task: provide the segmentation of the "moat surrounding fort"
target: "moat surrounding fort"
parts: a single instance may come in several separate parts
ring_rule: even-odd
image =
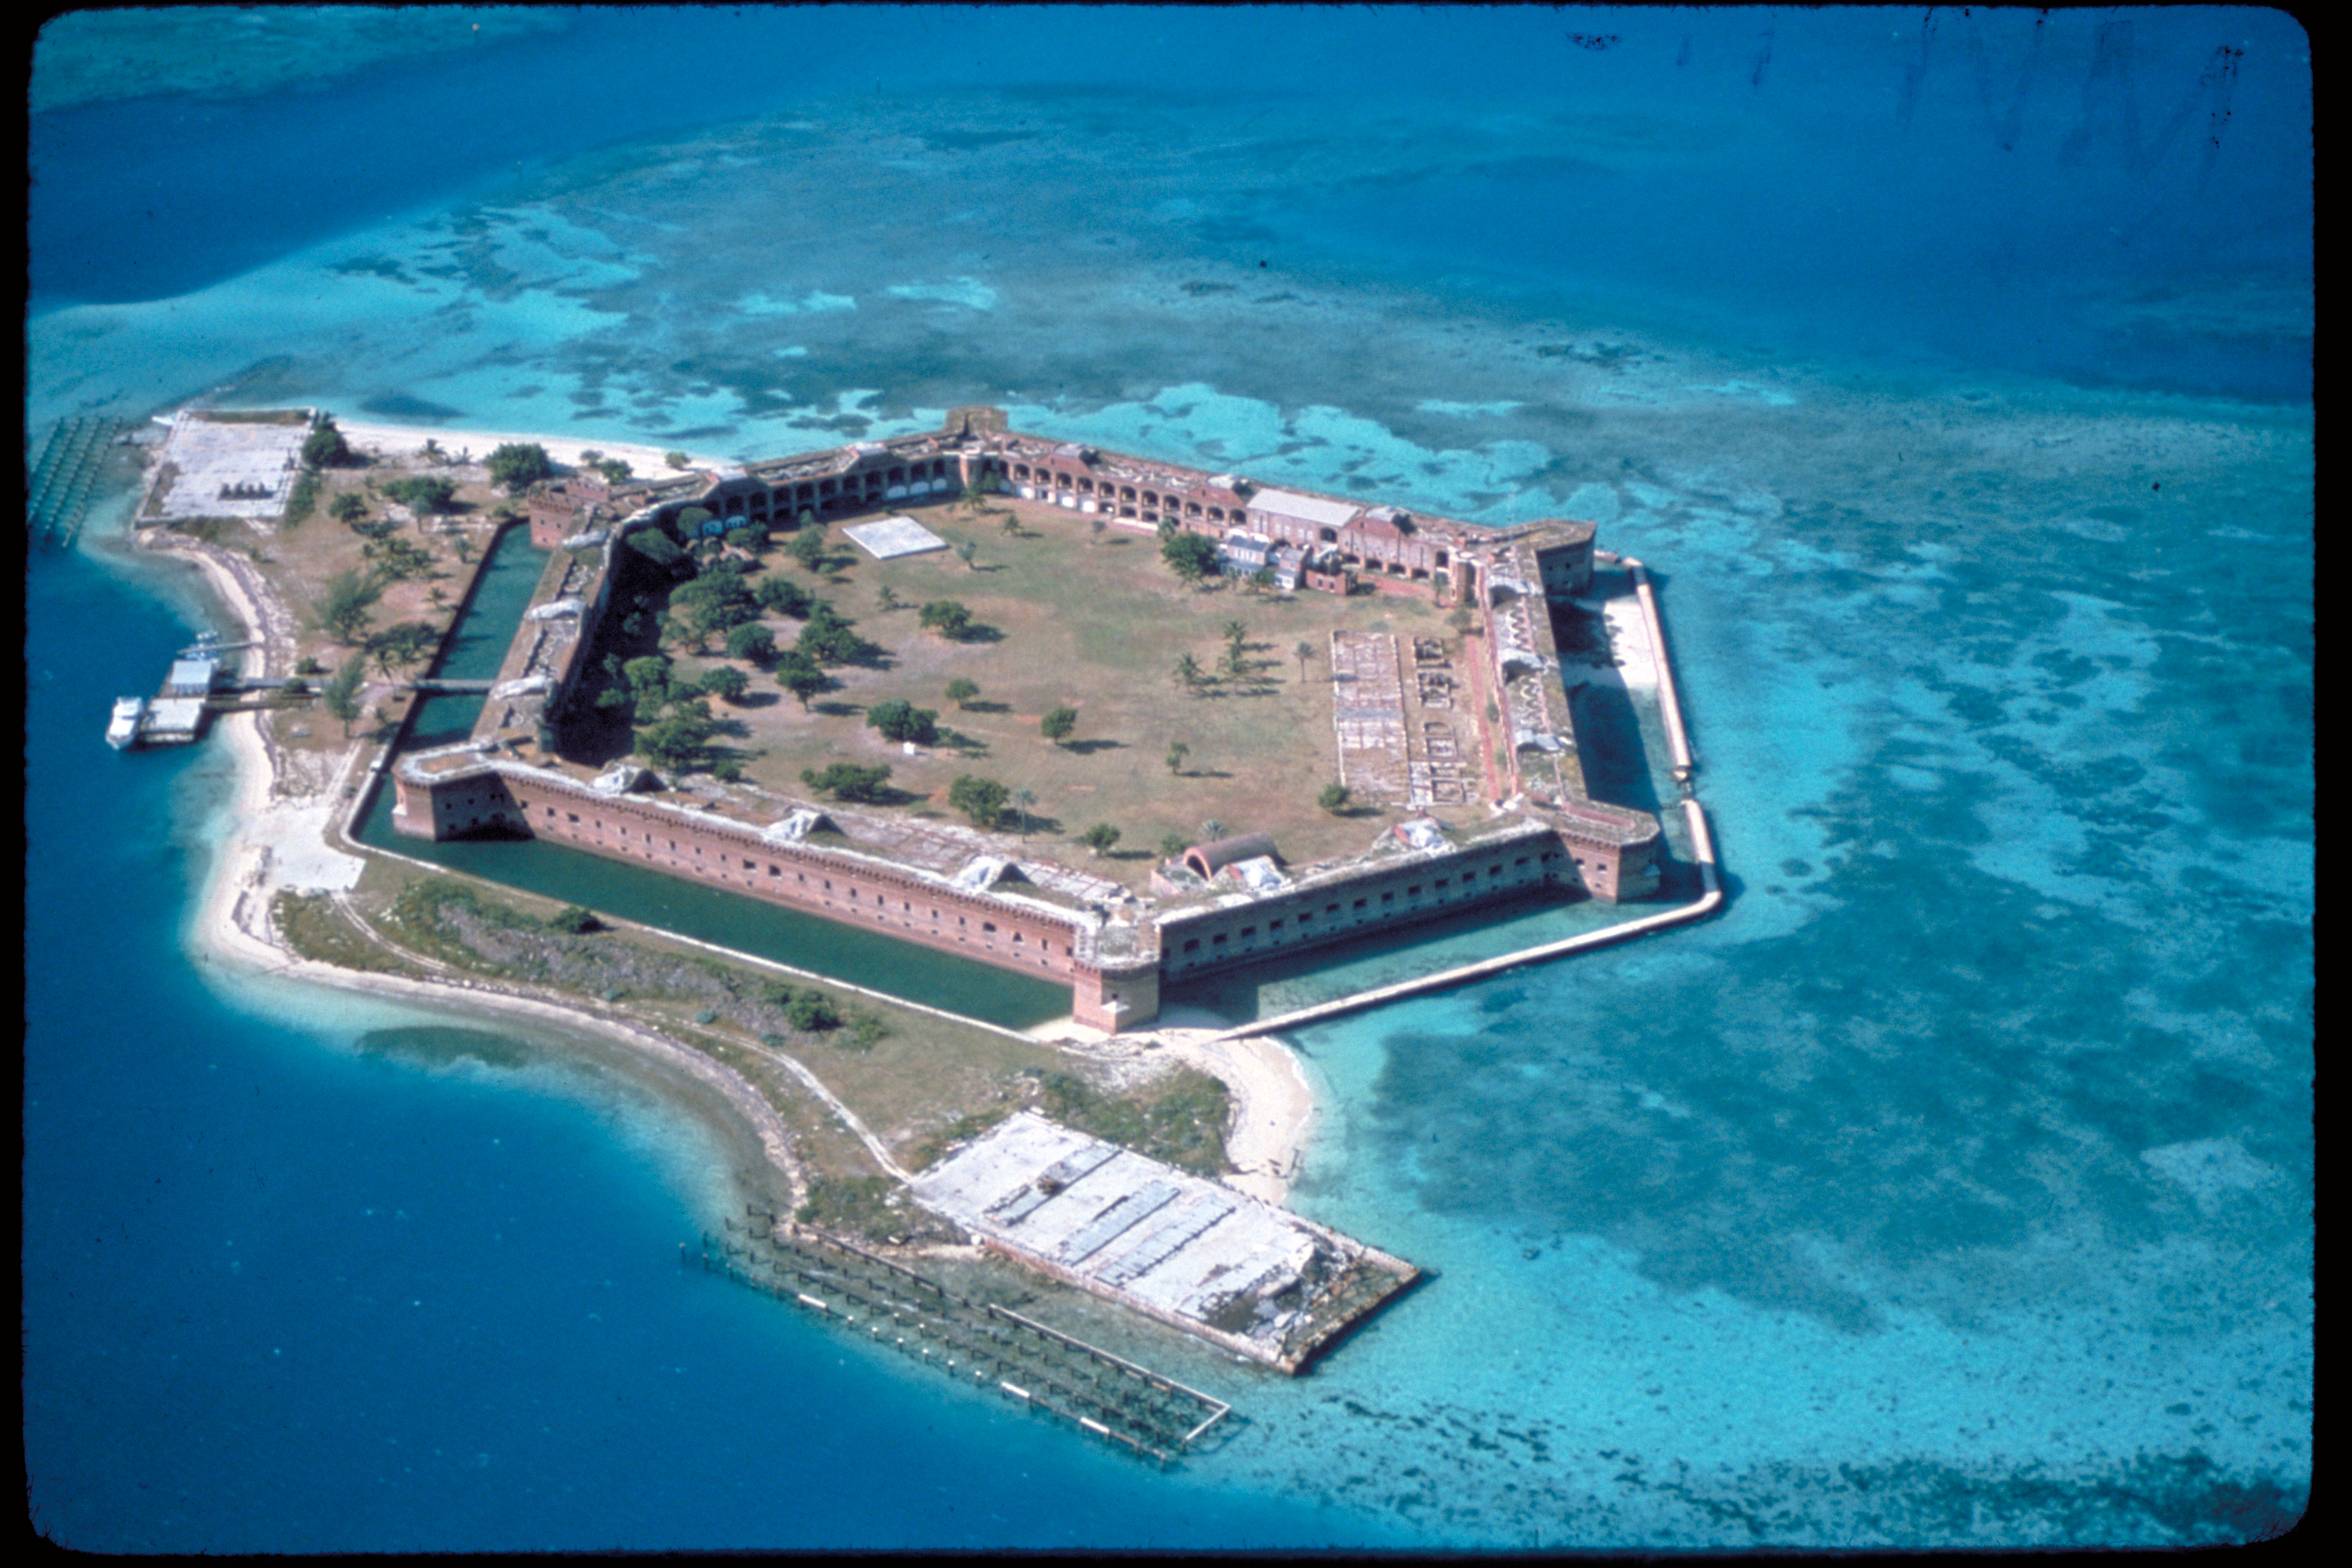
[[[106,496],[27,575],[25,1433],[32,1517],[52,1539],[120,1551],[2117,1546],[2243,1542],[2299,1517],[2308,1489],[2312,1391],[2309,67],[2269,13],[950,12],[891,36],[850,7],[734,12],[89,13],[51,26],[36,71],[27,461],[66,420],[321,407],[405,447],[339,484],[478,468],[498,441],[698,471],[940,432],[950,408],[1000,406],[1011,430],[1496,531],[1588,520],[1648,563],[1725,867],[1723,918],[1318,1023],[1285,1027],[1236,1079],[1317,1106],[1285,1205],[1423,1270],[1302,1377],[1241,1361],[1008,1263],[937,1258],[946,1286],[1150,1370],[1157,1384],[958,1306],[953,1377],[886,1268],[752,1257],[785,1298],[679,1264],[813,1200],[847,1220],[906,1218],[872,1148],[753,1047],[765,1035],[916,1164],[923,1117],[999,1089],[1057,1125],[1133,1115],[1171,1170],[1214,1097],[1181,1061],[1214,1023],[1673,908],[1693,864],[1667,743],[1627,698],[1649,794],[1591,763],[1615,698],[1570,700],[1593,797],[1660,818],[1665,882],[1651,900],[1596,898],[1417,925],[1178,983],[1155,1024],[1083,1043],[1098,1080],[1055,1078],[1055,1047],[661,937],[549,925],[625,863],[544,842],[406,840],[348,884],[330,847],[352,747],[406,721],[410,623],[440,626],[513,498],[465,477],[465,510],[377,541],[322,509],[278,531],[232,522],[208,546],[216,579],[128,548],[129,501]],[[243,616],[237,574],[415,563],[378,603],[348,739],[322,697],[244,693],[201,745],[118,753],[100,735],[110,702]],[[1075,507],[977,529],[979,566],[858,554],[827,595],[870,636],[881,567],[931,570],[1003,642],[876,644],[956,660],[1049,647],[980,586],[1099,544]],[[968,720],[924,673],[905,694],[1008,760],[1212,788],[1221,741],[1181,774],[1084,705],[1058,752],[1037,730],[1058,693]],[[1144,900],[1162,842],[1224,808],[1094,811],[1092,800],[997,828]],[[1264,698],[1222,669],[1223,616],[1185,645],[1215,682],[1154,700],[1219,714],[1276,710],[1302,683],[1277,605],[1230,589]],[[1165,1470],[1125,1446],[968,1376],[964,1345],[1130,1395],[1134,1442],[1179,1444],[1231,1402]],[[345,908],[412,946],[414,973],[324,978],[233,933],[276,905],[324,952],[379,960]],[[928,761],[788,753],[786,691],[733,787],[805,798],[800,770],[885,762],[915,789]],[[566,857],[571,891],[460,885],[429,856]],[[1285,808],[1357,835],[1291,865],[1367,849],[1380,821],[1327,815],[1315,775]],[[671,1045],[702,1038],[774,1093],[767,1112]],[[689,94],[616,90],[653,62],[721,61]],[[774,1016],[771,982],[886,1031]],[[480,698],[424,700],[421,732],[465,739]],[[820,702],[866,703],[893,671],[835,666]],[[1172,1221],[1202,1212],[1174,1177],[1121,1188]],[[1037,1022],[1067,1015],[1072,988],[1040,984]]]

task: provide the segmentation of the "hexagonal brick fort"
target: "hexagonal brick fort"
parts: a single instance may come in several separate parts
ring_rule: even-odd
[[[541,484],[527,499],[532,541],[553,554],[473,733],[464,743],[401,755],[394,767],[396,829],[417,837],[526,833],[1011,970],[1067,981],[1077,1023],[1109,1032],[1154,1018],[1162,984],[1414,922],[1548,885],[1612,901],[1647,897],[1659,884],[1660,825],[1651,814],[1590,799],[1579,759],[1549,605],[1588,591],[1596,554],[1592,523],[1548,519],[1501,531],[1380,504],[1277,488],[1009,430],[1001,409],[953,409],[939,432],[610,487],[586,473]],[[1346,594],[1373,576],[1383,589],[1471,606],[1484,618],[1504,760],[1488,774],[1475,735],[1464,763],[1449,724],[1450,676],[1427,649],[1335,632],[1332,671],[1355,675],[1336,721],[1342,773],[1418,815],[1393,825],[1361,856],[1289,868],[1262,834],[1197,845],[1153,874],[1150,897],[1025,853],[1012,842],[898,816],[812,804],[748,807],[741,794],[670,788],[626,763],[594,776],[551,755],[551,736],[605,615],[621,538],[700,508],[703,530],[851,517],[961,489],[1019,495],[1147,531],[1169,525],[1216,540],[1228,571],[1274,570],[1278,586]],[[1475,805],[1478,820],[1443,821],[1429,810]]]

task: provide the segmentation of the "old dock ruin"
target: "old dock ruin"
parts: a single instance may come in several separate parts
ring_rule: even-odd
[[[976,1388],[990,1389],[1034,1412],[1056,1418],[1162,1465],[1188,1450],[1231,1411],[1226,1403],[1039,1323],[997,1302],[975,1302],[897,1263],[835,1239],[783,1228],[773,1215],[751,1209],[755,1226],[727,1223],[725,1235],[701,1237],[700,1266],[781,1299]]]
[[[1294,1373],[1421,1276],[1413,1266],[1267,1203],[1022,1110],[914,1178],[916,1199],[977,1237],[983,1247],[1279,1371]]]

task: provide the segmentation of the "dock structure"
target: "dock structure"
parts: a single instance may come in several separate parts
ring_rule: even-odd
[[[835,1238],[788,1228],[754,1208],[746,1226],[727,1222],[723,1236],[703,1235],[698,1251],[683,1258],[770,1294],[977,1388],[992,1390],[1037,1413],[1061,1419],[1141,1457],[1164,1464],[1189,1449],[1230,1412],[1230,1405],[992,1302],[974,1300],[948,1289],[914,1270]]]
[[[125,421],[107,416],[86,416],[63,419],[52,430],[27,480],[27,539],[37,546],[65,548],[72,545],[96,493],[108,450],[127,426]]]
[[[1263,1201],[1022,1110],[914,1179],[916,1199],[978,1237],[983,1247],[1273,1368],[1296,1374],[1323,1350],[1420,1278],[1414,1267]]]

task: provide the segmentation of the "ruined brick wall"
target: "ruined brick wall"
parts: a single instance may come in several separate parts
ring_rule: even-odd
[[[769,842],[746,826],[719,822],[701,823],[643,799],[603,795],[524,769],[500,770],[528,831],[538,837],[657,870],[1008,969],[1067,980],[1076,974],[1076,922],[998,900],[961,893],[898,869],[795,844]]]
[[[1168,980],[1189,979],[1278,952],[1307,949],[1393,927],[1458,913],[1472,906],[1573,878],[1569,853],[1554,835],[1535,831],[1440,854],[1417,855],[1353,875],[1227,908],[1167,918],[1161,921],[1162,974]]]

